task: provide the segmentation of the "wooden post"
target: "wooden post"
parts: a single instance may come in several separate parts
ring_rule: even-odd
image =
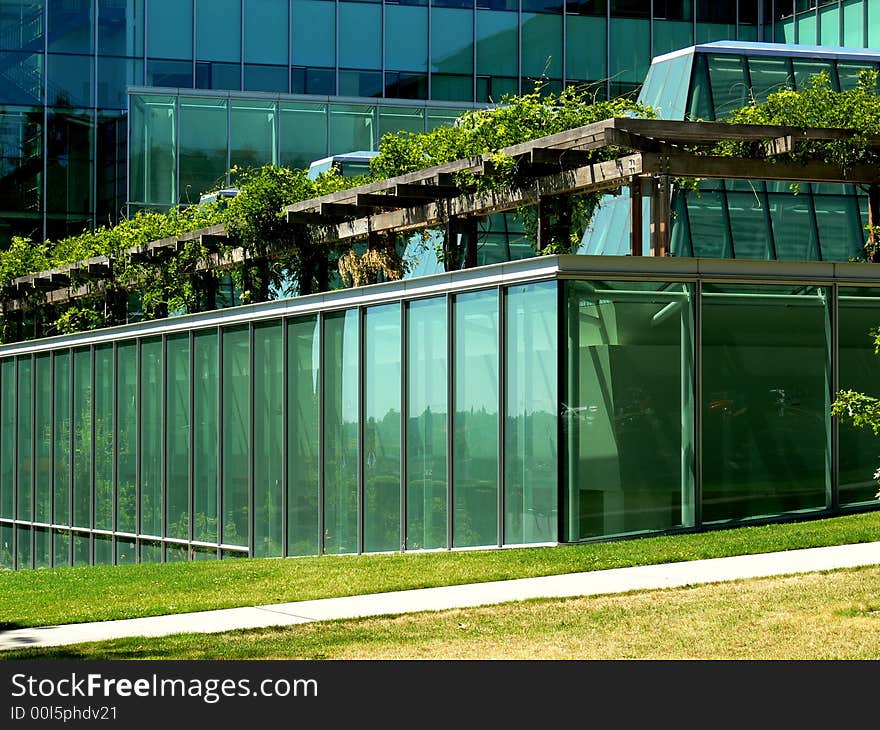
[[[548,245],[552,242],[551,216],[552,212],[551,207],[551,201],[546,198],[540,198],[538,206],[538,213],[536,245],[536,250],[539,254],[546,249]]]
[[[642,245],[642,230],[643,226],[642,215],[642,195],[640,178],[636,177],[631,177],[629,186],[631,203],[630,228],[630,254],[633,256],[641,256],[643,248]]]
[[[445,271],[453,271],[458,269],[460,264],[460,249],[458,243],[459,222],[457,218],[451,217],[447,220],[444,234],[443,247],[443,263]]]
[[[669,187],[668,176],[660,175],[652,179],[651,192],[651,256],[666,256],[669,252]]]
[[[464,239],[463,243],[464,249],[464,268],[473,268],[477,266],[478,223],[478,217],[470,217],[463,221],[463,235]]]

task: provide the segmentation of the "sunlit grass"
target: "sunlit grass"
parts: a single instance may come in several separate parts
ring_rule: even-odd
[[[829,519],[576,546],[414,554],[399,554],[132,565],[7,572],[0,573],[0,625],[8,627],[45,625],[125,618],[466,583],[555,574],[829,545],[880,540],[880,511]]]

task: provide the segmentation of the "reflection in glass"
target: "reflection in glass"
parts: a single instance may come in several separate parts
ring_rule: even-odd
[[[218,469],[219,451],[219,368],[218,333],[213,328],[194,332],[194,368],[193,377],[194,401],[193,426],[194,430],[193,477],[194,504],[193,531],[195,540],[214,542],[218,540],[217,508],[219,473]]]
[[[453,519],[453,543],[455,547],[492,545],[498,542],[498,404],[499,400],[498,371],[498,293],[495,289],[458,295],[455,300],[454,362],[453,479],[454,514]]]
[[[189,333],[168,335],[166,343],[167,380],[166,393],[166,403],[167,425],[165,429],[166,459],[167,536],[186,540],[189,536],[189,503],[190,485],[189,481],[190,429],[190,348]]]
[[[250,452],[249,446],[250,392],[250,358],[249,327],[243,326],[224,328],[222,338],[223,391],[222,406],[222,494],[223,516],[222,541],[228,545],[248,546],[249,531],[248,520],[248,499]]]
[[[558,461],[557,438],[557,283],[548,283],[511,287],[507,290],[506,347],[505,506],[504,542],[508,544],[518,544],[555,541],[557,537],[557,467]]]
[[[34,521],[46,523],[51,522],[52,458],[53,439],[52,426],[52,384],[51,357],[47,352],[36,356],[34,361],[35,373],[35,422],[34,426],[35,454],[34,472],[35,480],[35,492]]]
[[[401,482],[400,459],[401,415],[401,310],[399,303],[367,308],[365,316],[364,430],[363,459],[364,483],[364,552],[400,550],[401,546],[400,529],[400,496]]]
[[[115,445],[114,440],[114,366],[112,345],[100,345],[95,348],[95,509],[95,527],[99,529],[113,530],[113,457]]]
[[[320,346],[317,317],[290,319],[287,324],[288,370],[288,443],[287,447],[288,489],[288,555],[314,555],[320,553],[319,536],[320,529],[318,505],[320,460],[319,425],[319,368]]]
[[[136,341],[119,342],[117,349],[117,530],[134,534],[137,530],[137,457],[139,452],[137,423],[138,413],[138,350]]]
[[[693,330],[689,285],[652,282],[569,282],[565,284],[566,354],[562,408],[564,443],[564,540],[569,541],[694,525],[693,464]]]
[[[447,547],[447,415],[448,411],[447,380],[447,301],[445,296],[409,302],[408,309],[407,435],[407,524],[406,547],[411,550]]]
[[[33,517],[32,495],[34,467],[33,460],[33,390],[32,379],[33,365],[31,356],[17,357],[17,464],[16,473],[17,495],[17,519],[32,521]],[[9,437],[4,433],[4,439]]]
[[[91,506],[92,432],[92,403],[91,354],[88,348],[73,351],[73,429],[74,433],[73,442],[74,447],[73,462],[73,525],[87,528],[91,526]]]
[[[357,551],[358,486],[359,372],[359,314],[357,309],[327,314],[324,325],[324,466],[325,470],[324,497],[324,552],[329,553],[349,553]]]
[[[140,372],[141,404],[140,429],[140,534],[156,536],[162,535],[163,524],[162,477],[162,451],[164,428],[162,412],[163,394],[163,344],[160,338],[142,340],[141,345]]]
[[[258,557],[279,557],[282,553],[283,458],[283,406],[284,400],[283,367],[284,361],[281,320],[255,324],[254,329],[254,405],[253,457],[254,461],[254,555]]]
[[[704,285],[703,313],[703,521],[716,522],[761,517],[826,507],[829,412],[829,375],[827,369],[827,290],[814,287],[786,287]]]

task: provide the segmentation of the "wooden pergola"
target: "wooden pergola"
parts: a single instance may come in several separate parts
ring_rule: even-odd
[[[455,161],[289,205],[283,211],[295,234],[328,244],[365,240],[372,242],[426,228],[444,228],[447,251],[462,235],[465,267],[476,266],[477,226],[483,216],[537,205],[538,219],[536,247],[539,253],[569,225],[558,203],[568,197],[628,186],[634,203],[650,199],[650,253],[655,256],[669,255],[671,179],[676,178],[707,178],[855,184],[869,187],[869,222],[880,224],[880,166],[866,164],[845,167],[820,161],[798,162],[785,157],[804,142],[859,141],[880,153],[880,137],[865,138],[853,130],[614,118],[508,147],[500,152],[516,161],[512,184],[485,192],[469,192],[456,184],[456,172],[489,177],[496,171],[491,153]],[[118,259],[159,262],[197,238],[211,254],[197,264],[196,271],[221,270],[245,259],[243,249],[233,248],[229,255],[218,254],[218,243],[231,242],[223,226],[214,226],[127,250],[116,257],[101,256],[15,279],[0,295],[4,314],[29,306],[24,295],[39,290],[49,304],[101,293]],[[722,140],[758,144],[759,157],[712,156],[705,152]],[[643,205],[631,204],[631,255],[642,256]],[[614,158],[596,163],[595,150],[613,148]],[[86,281],[74,286],[73,279]]]

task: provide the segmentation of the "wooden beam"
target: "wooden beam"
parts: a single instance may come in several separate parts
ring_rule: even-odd
[[[584,150],[573,150],[538,147],[531,150],[529,155],[523,157],[533,164],[553,165],[559,168],[572,168],[581,167],[594,161],[594,156],[590,151]]]
[[[686,153],[664,154],[642,153],[642,171],[684,177],[769,180],[862,184],[870,184],[880,180],[880,167],[862,164],[848,168],[821,162],[802,163],[773,160],[691,155]]]
[[[462,193],[461,189],[453,185],[427,184],[414,184],[400,183],[395,185],[393,194],[398,196],[407,197],[416,197],[424,199],[438,199],[456,197]]]
[[[358,207],[376,209],[397,209],[410,207],[425,204],[426,197],[391,195],[385,195],[373,193],[359,193],[356,197],[356,201],[355,205]]]
[[[368,215],[373,211],[369,208],[350,203],[326,202],[319,203],[319,212],[321,216],[341,218],[343,219],[350,218],[358,218]]]
[[[512,210],[522,206],[536,204],[541,196],[561,195],[571,193],[583,193],[616,187],[626,183],[629,178],[642,172],[641,155],[637,154],[610,161],[598,163],[538,179],[524,186],[464,195],[447,201],[442,204],[434,202],[418,207],[376,214],[369,219],[363,218],[325,228],[321,239],[325,242],[342,241],[366,237],[370,231],[391,230],[401,232],[442,224],[449,216],[468,217]]]
[[[632,177],[629,184],[631,202],[630,207],[630,255],[635,256],[642,256],[643,252],[643,245],[642,241],[643,233],[642,197],[641,184],[641,179],[637,177]]]

